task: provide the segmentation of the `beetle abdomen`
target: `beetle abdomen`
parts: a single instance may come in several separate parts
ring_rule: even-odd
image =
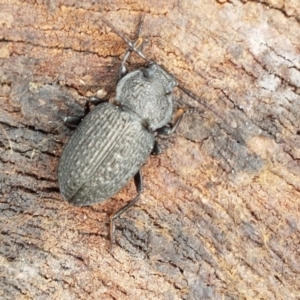
[[[107,102],[96,107],[86,116],[68,141],[61,157],[58,172],[58,176],[61,193],[67,201],[75,205],[88,205],[94,203],[100,202],[111,197],[116,193],[136,174],[152,151],[154,143],[154,136],[142,124],[141,119],[129,111],[125,111],[114,105]]]

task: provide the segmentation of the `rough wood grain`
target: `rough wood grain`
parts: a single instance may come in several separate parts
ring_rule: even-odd
[[[96,4],[91,1],[8,1],[0,0],[0,231],[0,298],[5,299],[295,299],[300,299],[300,204],[300,21],[300,9],[296,1],[271,0],[257,1],[141,1],[137,2],[109,1]],[[218,114],[205,110],[202,114],[186,116],[176,135],[161,141],[165,153],[158,157],[151,157],[144,168],[145,190],[141,201],[117,222],[117,245],[113,255],[109,251],[109,216],[131,198],[134,193],[132,184],[104,204],[81,208],[69,206],[59,194],[56,171],[63,145],[71,132],[63,126],[62,116],[81,113],[86,97],[101,91],[110,94],[114,91],[120,58],[126,49],[125,43],[100,20],[106,18],[132,40],[141,14],[145,14],[143,35],[150,39],[144,52],[149,57],[161,63],[185,85],[213,108]],[[204,111],[200,103],[177,91],[174,97],[178,105],[196,107]],[[144,62],[134,55],[130,60],[130,68],[136,68]],[[245,144],[237,142],[234,131],[243,137]]]

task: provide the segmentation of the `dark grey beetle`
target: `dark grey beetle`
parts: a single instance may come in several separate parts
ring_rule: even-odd
[[[180,110],[172,125],[171,122],[173,111],[172,91],[177,86],[185,93],[216,114],[226,124],[225,120],[202,100],[190,91],[178,84],[174,77],[157,64],[147,59],[140,49],[144,41],[140,38],[133,44],[109,22],[103,19],[101,20],[106,24],[128,44],[129,48],[122,61],[119,73],[119,81],[116,88],[116,98],[114,104],[94,97],[87,101],[85,108],[85,117],[67,117],[64,122],[72,126],[80,124],[66,144],[61,157],[58,169],[58,177],[60,190],[64,198],[71,204],[83,206],[101,202],[111,197],[126,185],[133,176],[137,191],[137,196],[121,209],[111,216],[110,229],[111,243],[112,247],[114,243],[114,220],[138,201],[143,188],[142,176],[140,170],[150,154],[160,154],[160,149],[155,139],[156,134],[170,134],[174,132],[182,119],[184,113],[197,111],[196,109]],[[142,68],[127,74],[125,64],[132,51],[136,53],[148,62],[148,67]],[[239,143],[244,143],[242,137],[234,130],[226,125],[228,131],[236,138]],[[90,103],[98,105],[90,112]]]
[[[121,78],[116,87],[116,99],[114,104],[94,98],[87,102],[85,109],[86,115],[80,124],[81,118],[65,118],[67,123],[79,124],[75,131],[66,144],[60,159],[58,171],[58,177],[60,190],[63,196],[69,203],[80,206],[101,202],[111,197],[126,185],[133,176],[137,191],[137,196],[112,216],[110,230],[112,246],[114,243],[114,220],[137,201],[143,188],[141,168],[150,154],[158,154],[160,150],[155,138],[156,134],[169,134],[175,131],[182,118],[183,113],[179,114],[173,125],[171,122],[173,111],[173,105],[171,93],[177,84],[175,78],[154,62],[149,63],[148,67],[142,68],[126,74],[125,62],[132,51],[136,51],[140,56],[144,57],[142,53],[138,48],[141,44],[140,37],[134,45],[129,42],[129,49],[122,61],[120,71]],[[89,103],[98,104],[94,109],[90,111]]]

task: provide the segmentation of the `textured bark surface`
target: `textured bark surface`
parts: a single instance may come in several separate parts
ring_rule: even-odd
[[[141,1],[137,2],[105,1],[98,5],[88,1],[8,1],[0,0],[0,231],[0,299],[300,299],[300,124],[300,11],[298,1],[288,0],[240,1]],[[109,250],[109,216],[128,201],[135,194],[132,182],[111,200],[89,207],[73,207],[63,201],[58,189],[56,170],[63,145],[72,132],[63,126],[62,117],[81,113],[86,98],[97,93],[114,93],[120,59],[126,48],[125,42],[100,20],[103,16],[133,41],[141,14],[146,14],[142,34],[150,40],[143,52],[166,67],[178,80],[212,107],[216,113],[204,109],[198,101],[191,99],[178,90],[173,97],[178,105],[198,108],[206,112],[186,116],[176,134],[161,141],[164,153],[157,157],[150,157],[143,169],[145,189],[141,201],[117,221],[117,245],[112,255]],[[133,70],[144,62],[134,54],[128,66]],[[245,143],[236,140],[240,135]]]

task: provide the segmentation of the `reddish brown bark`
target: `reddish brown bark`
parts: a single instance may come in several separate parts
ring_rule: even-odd
[[[134,2],[110,1],[96,5],[89,1],[40,4],[35,2],[1,1],[0,6],[0,184],[1,188],[0,245],[1,263],[0,296],[6,299],[300,299],[299,223],[300,183],[300,98],[299,7],[292,1],[200,1]],[[62,123],[62,116],[80,113],[86,98],[102,90],[113,95],[120,59],[127,45],[100,20],[105,17],[127,36],[133,40],[141,14],[146,16],[142,34],[150,39],[144,54],[165,66],[178,80],[212,107],[216,111],[186,116],[176,135],[161,141],[164,153],[157,157],[151,157],[143,169],[145,188],[141,201],[117,221],[117,244],[113,256],[109,251],[109,216],[135,195],[132,183],[120,193],[104,203],[82,208],[74,207],[63,201],[58,189],[56,169],[64,143],[71,133]],[[204,111],[202,105],[177,90],[174,97],[178,106],[192,106]],[[129,67],[133,69],[144,64],[140,58],[132,55]],[[236,141],[240,135],[246,143]]]

